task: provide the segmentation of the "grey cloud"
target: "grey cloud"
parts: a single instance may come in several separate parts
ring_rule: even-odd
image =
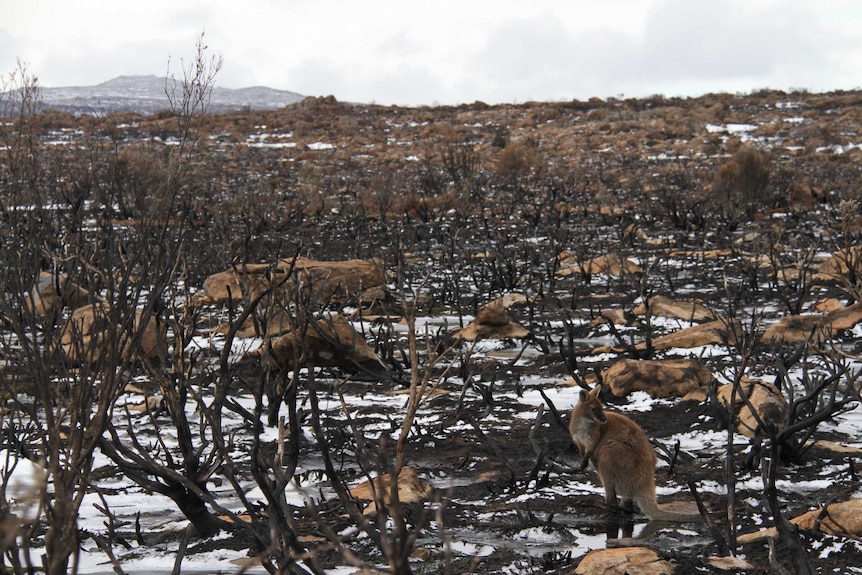
[[[44,85],[55,86],[82,84],[81,78],[92,79],[85,83],[97,83],[120,75],[139,74],[165,75],[168,71],[175,76],[182,77],[184,65],[189,66],[193,60],[194,52],[193,42],[178,41],[169,43],[157,42],[129,43],[113,49],[97,52],[90,52],[83,56],[75,54],[55,53],[46,58],[40,70],[35,72],[50,81]]]
[[[472,68],[477,70],[476,81],[485,86],[485,91],[492,93],[511,94],[522,100],[558,92],[561,86],[571,87],[578,55],[573,49],[574,43],[560,23],[553,19],[531,19],[525,21],[505,24],[495,30]]]
[[[650,80],[671,80],[680,78],[765,77],[789,67],[799,72],[816,68],[825,62],[824,44],[816,16],[794,2],[783,2],[762,10],[752,5],[723,0],[696,3],[689,0],[671,0],[658,5],[652,12],[648,20],[642,55],[639,59],[641,65],[629,71]]]
[[[284,80],[289,89],[306,95],[315,96],[333,94],[340,100],[369,103],[373,101],[383,104],[411,105],[430,104],[435,101],[446,103],[451,102],[451,95],[445,92],[434,77],[418,65],[402,64],[392,72],[377,74],[371,77],[355,77],[341,69],[320,60],[303,63],[300,67],[291,70]],[[386,101],[380,101],[381,95],[385,95]]]
[[[828,74],[829,51],[834,48],[834,41],[824,37],[816,16],[796,2],[784,2],[762,9],[731,0],[692,2],[688,0],[670,0],[656,6],[649,17],[643,37],[630,36],[598,28],[586,34],[572,35],[552,16],[508,23],[495,30],[475,63],[482,89],[485,93],[514,95],[517,99],[541,98],[545,99],[603,97],[623,93],[636,96],[685,91],[696,85],[734,92],[743,83],[747,88],[805,86]]]

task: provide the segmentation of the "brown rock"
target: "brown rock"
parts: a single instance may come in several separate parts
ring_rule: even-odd
[[[317,366],[322,367],[335,367],[355,372],[358,366],[385,366],[373,350],[347,320],[340,316],[331,316],[307,325],[304,330],[296,329],[290,331],[272,341],[268,350],[265,346],[251,353],[260,357],[263,364],[271,368],[296,369],[297,363],[302,360],[301,367]],[[302,361],[304,350],[306,358]]]
[[[614,277],[619,277],[625,274],[630,275],[643,273],[642,268],[634,261],[615,254],[610,254],[579,262],[573,253],[565,251],[558,255],[558,259],[561,266],[556,273],[561,276],[566,276],[578,273],[585,275],[605,274]]]
[[[125,318],[112,317],[111,310],[107,304],[98,303],[84,306],[75,310],[62,329],[60,336],[60,347],[67,359],[73,362],[95,363],[105,359],[105,354],[116,345],[122,360],[129,361],[133,359],[148,358],[153,359],[165,357],[167,353],[166,325],[157,317],[151,316],[144,327],[137,345],[135,340],[141,325],[143,309],[136,309],[133,334],[114,322]]]
[[[530,298],[523,294],[515,292],[507,294],[489,302],[485,306],[497,305],[501,306],[505,309],[508,309],[514,305],[526,304],[530,302]]]
[[[262,336],[273,337],[283,334],[293,329],[296,320],[286,312],[282,310],[278,310],[273,313],[262,321],[250,315],[236,331],[235,336],[241,338],[246,338]],[[231,327],[231,323],[223,323],[210,330],[210,333],[224,335],[228,334]],[[266,326],[265,333],[263,333],[263,322]]]
[[[598,327],[610,323],[616,325],[624,325],[628,326],[641,325],[633,317],[631,313],[622,309],[610,309],[601,311],[597,317],[590,322],[589,327]]]
[[[503,305],[493,303],[485,306],[479,311],[475,320],[462,329],[453,330],[450,335],[455,339],[465,341],[476,341],[484,339],[524,338],[530,335],[529,331],[521,325],[511,321]]]
[[[686,349],[708,345],[729,343],[733,345],[742,337],[743,329],[740,321],[736,319],[728,320],[720,319],[687,328],[656,338],[652,342],[653,350],[661,350],[673,348],[682,348]],[[625,348],[614,346],[602,346],[594,349],[592,354],[609,353],[624,353]],[[646,350],[646,342],[641,342],[634,347],[639,350]]]
[[[602,380],[609,388],[615,397],[624,397],[634,391],[645,391],[653,397],[681,397],[696,388],[708,385],[715,380],[712,374],[703,364],[695,360],[642,360],[624,359],[615,363],[603,373]]]
[[[757,419],[752,413],[741,394],[737,392],[735,402],[738,423],[737,430],[744,435],[752,437],[760,431],[759,427],[758,418],[766,425],[777,430],[784,426],[788,409],[786,400],[782,394],[771,385],[760,380],[744,377],[741,381],[741,386],[755,410]],[[719,387],[717,391],[717,398],[722,407],[729,411],[734,384],[730,383]]]
[[[377,261],[353,260],[324,262],[300,257],[295,259],[286,259],[267,264],[244,264],[210,276],[204,282],[202,290],[194,295],[193,301],[194,305],[207,305],[241,300],[245,295],[252,299],[266,289],[272,288],[278,298],[293,301],[298,293],[316,303],[352,303],[376,301],[388,297],[388,289],[385,284],[385,273],[381,263]]]
[[[362,512],[367,515],[376,513],[378,501],[386,506],[390,505],[392,500],[392,475],[388,473],[369,481],[365,481],[350,490],[351,497],[372,502]],[[397,478],[397,492],[399,502],[408,504],[421,502],[428,499],[433,493],[433,488],[427,483],[421,480],[413,467],[403,466]]]
[[[724,249],[702,250],[679,250],[670,252],[669,256],[677,258],[683,257],[688,258],[693,258],[699,260],[708,260],[731,256],[734,252],[730,249],[726,248]]]
[[[649,298],[649,307],[651,315],[663,317],[674,318],[692,322],[703,322],[717,320],[716,314],[704,306],[699,300],[693,299],[682,301],[677,301],[660,295]],[[646,311],[646,305],[640,304],[631,312],[637,315],[645,315]]]
[[[839,284],[851,281],[851,270],[853,277],[857,278],[862,277],[862,247],[858,246],[855,246],[838,251],[834,254],[826,261],[820,264],[817,268],[813,279],[815,283],[824,284]]]
[[[822,313],[827,313],[840,310],[846,306],[837,298],[824,298],[816,301],[813,307],[814,311]]]
[[[795,342],[807,341],[810,337],[813,341],[818,342],[832,338],[843,330],[851,329],[862,320],[862,303],[858,303],[823,314],[808,314],[787,316],[767,328],[761,340],[766,343]]]
[[[862,536],[862,499],[852,499],[847,501],[830,504],[825,511],[821,508],[810,511],[791,519],[790,522],[798,526],[801,530],[817,532],[856,539]],[[737,543],[745,544],[771,537],[778,538],[777,528],[770,528],[751,533],[738,536]]]
[[[671,575],[675,570],[675,565],[661,558],[656,551],[645,547],[623,547],[590,551],[581,561],[575,571],[576,575],[628,575],[632,574],[645,575]]]
[[[25,299],[24,306],[24,311],[28,313],[34,313],[38,315],[44,315],[52,310],[57,310],[63,307],[68,306],[75,309],[86,304],[90,295],[88,291],[69,279],[64,273],[58,275],[43,270],[39,275],[37,281]]]
[[[733,571],[739,571],[746,572],[754,570],[755,566],[741,557],[727,556],[713,556],[708,559],[708,563],[714,567],[722,570]]]

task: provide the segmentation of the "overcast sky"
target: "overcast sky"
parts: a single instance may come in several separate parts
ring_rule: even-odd
[[[120,75],[149,74],[164,76],[168,70],[181,77],[181,62],[189,63],[201,31],[210,54],[222,55],[224,63],[215,84],[233,88],[260,85],[312,95],[334,95],[338,100],[403,105],[457,104],[479,100],[489,103],[583,99],[593,96],[695,96],[710,92],[747,92],[760,88],[825,90],[862,88],[862,0],[345,0],[0,0],[0,71],[6,79],[21,60],[44,87],[96,84]]]

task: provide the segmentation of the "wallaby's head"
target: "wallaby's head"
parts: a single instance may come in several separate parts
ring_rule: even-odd
[[[579,398],[579,402],[576,408],[579,412],[580,416],[589,421],[601,424],[607,423],[607,419],[601,402],[598,398],[599,386],[597,386],[590,391],[581,390]]]

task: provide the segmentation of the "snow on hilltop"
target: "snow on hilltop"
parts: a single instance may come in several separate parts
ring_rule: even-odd
[[[80,114],[130,111],[145,114],[151,114],[168,109],[169,103],[166,94],[166,78],[153,75],[136,75],[134,76],[121,76],[93,86],[49,87],[41,87],[42,107]],[[273,89],[259,86],[236,89],[224,88],[216,86],[213,90],[208,110],[213,113],[235,111],[244,109],[255,110],[277,109],[302,100],[303,96],[293,92]]]

